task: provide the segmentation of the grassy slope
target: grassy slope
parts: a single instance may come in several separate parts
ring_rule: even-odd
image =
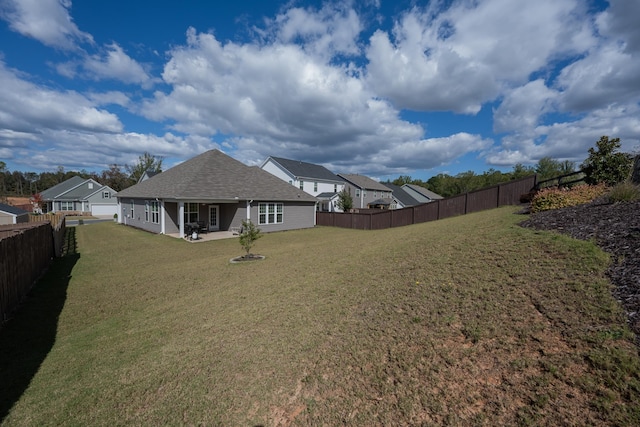
[[[108,223],[77,228],[79,258],[73,266],[53,345],[28,386],[5,419],[5,425],[123,425],[127,424],[294,425],[486,424],[577,425],[600,424],[635,425],[640,421],[639,361],[622,313],[610,294],[603,272],[609,259],[590,243],[573,241],[557,235],[520,229],[510,207],[426,224],[373,232],[326,228],[270,234],[258,241],[253,251],[268,256],[264,261],[229,265],[229,258],[243,254],[237,239],[193,244]],[[59,286],[49,275],[37,289]],[[29,302],[13,323],[30,314]],[[38,291],[30,302],[37,306]],[[11,326],[1,333],[12,334]]]

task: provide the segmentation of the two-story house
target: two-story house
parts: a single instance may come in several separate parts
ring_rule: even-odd
[[[345,188],[351,196],[353,200],[353,207],[356,208],[364,209],[374,205],[380,205],[379,201],[383,201],[387,204],[390,204],[392,199],[392,190],[388,187],[381,183],[363,175],[351,174],[337,174],[341,178],[345,180]]]
[[[315,197],[319,200],[318,210],[323,211],[340,211],[336,206],[339,192],[344,188],[345,183],[343,179],[333,173],[323,166],[302,161],[286,159],[278,157],[270,156],[264,161],[260,167],[262,169]]]

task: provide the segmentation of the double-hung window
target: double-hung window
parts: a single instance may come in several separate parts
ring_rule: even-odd
[[[299,182],[299,188],[300,190],[304,190],[304,182],[305,181],[301,180]]]
[[[184,222],[187,223],[193,222],[197,222],[199,218],[198,211],[198,203],[185,203],[184,206]]]
[[[150,210],[149,203],[148,200],[145,204],[145,222],[149,222],[149,216]]]
[[[314,182],[314,190],[312,191],[317,192],[318,190],[318,182]]]
[[[110,192],[108,191],[103,191],[102,198],[105,199],[109,199],[110,197]]]
[[[64,202],[60,202],[60,210],[65,211],[70,211],[74,210],[74,202],[68,201],[62,201]]]
[[[259,225],[272,224],[279,224],[283,223],[283,203],[259,203]]]
[[[159,202],[157,201],[151,201],[150,205],[151,211],[151,222],[157,224],[159,224]]]

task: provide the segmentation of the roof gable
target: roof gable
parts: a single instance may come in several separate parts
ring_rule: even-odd
[[[64,193],[70,190],[79,185],[87,179],[78,176],[73,176],[67,180],[41,192],[40,194],[44,200],[51,200]]]
[[[408,193],[400,186],[390,183],[384,185],[386,185],[392,190],[392,194],[394,198],[404,206],[404,207],[413,206],[420,204],[421,202],[417,200]]]
[[[328,181],[342,182],[342,180],[336,175],[323,166],[301,161],[287,159],[271,156],[265,163],[270,159],[292,175],[297,178],[307,178]]]
[[[115,195],[119,198],[131,197],[138,198],[153,198],[195,200],[209,199],[230,200],[301,200],[315,203],[315,198],[269,173],[257,167],[250,167],[217,150],[210,150],[199,155],[122,191]]]

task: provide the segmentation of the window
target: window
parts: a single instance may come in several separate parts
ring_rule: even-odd
[[[299,188],[300,190],[304,190],[304,181],[300,180],[299,184]]]
[[[199,218],[198,211],[198,203],[185,203],[184,206],[184,222],[186,223],[193,222],[197,222]]]
[[[360,189],[358,188],[356,188],[355,192],[355,196],[358,197],[360,197]]]
[[[151,222],[157,224],[159,223],[159,202],[157,201],[152,201],[150,205],[151,209]]]
[[[289,180],[289,184],[293,185],[293,181],[291,180]]]
[[[318,183],[316,182],[314,182],[314,190],[312,191],[317,192],[318,190]]]
[[[337,184],[334,184],[334,193],[337,193]]]
[[[111,198],[110,197],[110,192],[108,191],[104,191],[102,195],[102,198],[107,199]]]
[[[145,204],[145,222],[149,222],[149,201],[146,201]]]
[[[134,200],[131,200],[130,205],[131,218],[134,218]]]
[[[60,210],[65,211],[70,211],[74,210],[74,203],[69,201],[70,202],[60,202]]]
[[[88,189],[93,189],[93,183],[89,182],[88,185]]]
[[[259,225],[270,224],[279,224],[283,222],[283,203],[259,203]]]
[[[374,190],[374,194],[373,195],[374,199],[377,199],[377,190]]]

